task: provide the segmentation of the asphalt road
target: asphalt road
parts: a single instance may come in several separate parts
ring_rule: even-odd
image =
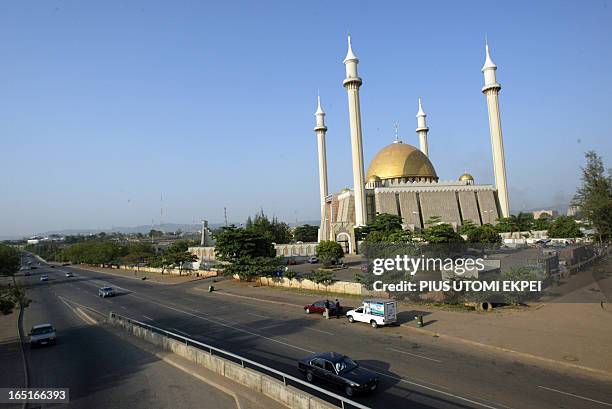
[[[194,377],[160,360],[154,355],[141,349],[98,325],[92,325],[68,303],[60,298],[57,290],[68,285],[59,285],[59,271],[38,267],[31,276],[22,278],[27,284],[35,284],[28,287],[27,296],[34,301],[25,311],[24,326],[26,334],[33,324],[52,323],[57,330],[58,340],[57,345],[26,349],[30,373],[30,387],[46,387],[69,388],[70,398],[69,407],[86,409],[99,408],[139,408],[143,409],[160,408],[189,408],[202,407],[202,402],[207,402],[210,407],[228,409],[236,407],[234,398],[200,381]],[[49,274],[51,280],[45,284],[39,281],[40,274]],[[31,403],[30,408],[40,407],[40,404]]]
[[[375,331],[366,325],[349,324],[344,320],[324,320],[319,316],[305,316],[301,310],[279,305],[241,299],[204,291],[209,282],[199,281],[176,285],[161,285],[69,267],[37,269],[51,276],[49,283],[39,283],[37,275],[26,279],[31,285],[30,298],[41,297],[42,305],[62,303],[55,298],[89,307],[106,314],[111,311],[167,329],[233,352],[299,377],[295,360],[313,352],[336,351],[349,355],[365,367],[378,372],[381,380],[380,390],[373,395],[360,397],[359,401],[374,408],[466,408],[533,409],[560,408],[585,409],[612,407],[612,383],[567,373],[558,372],[519,362],[493,353],[447,345],[441,341],[424,345],[411,340],[411,336],[400,328],[381,328]],[[88,374],[97,371],[90,365],[74,366],[72,371],[83,379],[83,388],[92,383]],[[100,299],[97,295],[98,288],[108,284],[121,293],[114,298]],[[72,348],[80,356],[89,354],[91,350],[80,343]],[[136,383],[129,385],[125,392],[146,389]],[[124,370],[129,372],[140,365],[136,362],[126,363]],[[76,277],[64,278],[65,271],[73,271]],[[109,348],[105,353],[111,358],[117,349]]]

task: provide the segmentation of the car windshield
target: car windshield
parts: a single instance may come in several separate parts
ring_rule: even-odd
[[[48,326],[50,327],[46,327],[36,328],[32,329],[31,334],[34,335],[38,335],[45,334],[53,332],[53,327]]]
[[[345,356],[342,360],[335,363],[335,368],[338,373],[349,371],[357,367],[358,365],[351,359]]]

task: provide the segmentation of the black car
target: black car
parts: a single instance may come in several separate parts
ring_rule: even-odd
[[[343,388],[346,395],[352,397],[355,393],[373,391],[377,388],[378,382],[378,378],[376,374],[361,367],[355,362],[345,355],[334,352],[325,352],[306,357],[298,361],[298,369],[305,374],[308,381],[312,383],[316,377],[325,381]]]

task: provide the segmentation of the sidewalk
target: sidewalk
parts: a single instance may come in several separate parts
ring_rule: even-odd
[[[25,387],[24,363],[18,331],[17,324],[19,313],[19,308],[16,308],[10,315],[0,315],[0,359],[3,369],[0,373],[0,387]],[[16,404],[8,407],[20,408],[22,404]]]
[[[533,305],[527,308],[503,308],[489,312],[451,311],[414,304],[398,303],[398,315],[401,326],[407,330],[469,345],[474,348],[491,350],[504,354],[541,363],[586,371],[599,376],[612,377],[612,356],[610,350],[612,343],[612,305],[595,303],[568,304],[554,303]],[[272,287],[257,287],[252,283],[243,283],[229,280],[216,283],[219,294],[256,299],[262,302],[284,304],[301,308],[315,300],[338,297],[343,306],[358,306],[361,298],[300,292]],[[417,314],[424,315],[425,328],[417,328],[413,318]]]

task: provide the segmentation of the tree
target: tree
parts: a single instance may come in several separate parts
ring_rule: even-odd
[[[343,257],[344,253],[341,245],[334,241],[321,241],[316,248],[316,254],[320,261],[327,267],[331,266]]]
[[[245,230],[262,235],[272,242],[280,244],[289,243],[292,238],[291,230],[288,224],[280,221],[275,217],[274,217],[271,222],[261,209],[261,212],[255,215],[254,219],[248,218],[245,226]]]
[[[488,244],[501,245],[502,239],[500,235],[497,230],[491,224],[486,224],[482,226],[476,226],[467,233],[468,238],[467,239],[468,242],[473,243]]]
[[[539,218],[534,220],[532,228],[536,231],[548,230],[550,226],[551,222],[549,218],[547,217],[540,216]]]
[[[5,276],[14,276],[16,272],[18,272],[20,265],[20,260],[19,253],[12,247],[0,243],[0,275]]]
[[[280,260],[275,257],[275,250],[269,238],[251,230],[240,229],[232,226],[222,228],[216,235],[216,242],[215,251],[218,259],[227,263],[224,268],[224,275],[231,276],[237,275],[242,279],[249,280],[255,277],[260,276],[272,275],[280,269]]]
[[[412,235],[410,231],[402,229],[402,219],[400,216],[386,213],[376,214],[376,217],[365,226],[359,227],[355,229],[355,234],[358,240],[362,240],[367,244],[365,245],[376,243],[405,243],[412,240]]]
[[[12,247],[2,244],[0,244],[0,275],[10,277],[12,277],[13,285],[4,286],[0,286],[0,312],[5,315],[10,314],[18,303],[24,308],[30,302],[25,298],[25,293],[17,284],[14,277],[17,272],[18,272],[20,264],[20,257],[18,252]]]
[[[426,226],[421,233],[422,238],[428,242],[434,244],[440,244],[463,243],[463,238],[459,234],[455,232],[453,228],[450,224],[440,222],[440,217],[431,217],[425,224]]]
[[[582,237],[583,235],[574,219],[568,216],[559,216],[553,221],[548,229],[548,236],[551,238],[571,238]]]
[[[458,229],[458,233],[462,235],[469,235],[470,231],[471,231],[476,228],[478,228],[478,226],[474,224],[472,220],[464,220],[462,224]]]
[[[297,226],[294,230],[293,234],[293,238],[295,241],[299,241],[307,243],[310,242],[316,242],[318,239],[318,227],[307,224],[301,226]]]
[[[585,154],[587,164],[582,169],[582,186],[578,189],[572,204],[579,206],[581,212],[585,217],[595,228],[600,241],[609,240],[612,236],[612,172],[609,168],[606,176],[603,161],[599,155],[594,151],[590,151]]]

